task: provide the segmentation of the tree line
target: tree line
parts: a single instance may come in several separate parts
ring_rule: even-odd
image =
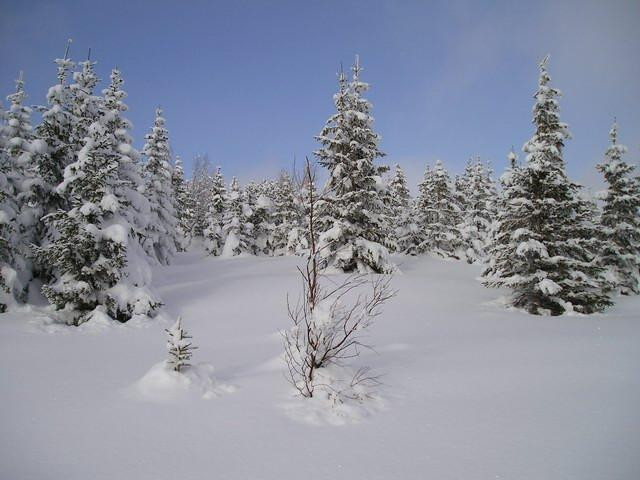
[[[514,151],[509,154],[510,165],[496,186],[490,166],[477,158],[469,161],[463,173],[453,179],[440,161],[426,168],[416,199],[411,196],[403,170],[381,164],[380,136],[374,130],[371,104],[364,96],[370,85],[362,80],[362,67],[358,58],[349,75],[339,71],[334,113],[316,137],[320,147],[314,153],[318,166],[329,173],[325,186],[317,187],[314,176],[283,172],[275,179],[241,185],[235,177],[228,184],[220,168],[213,170],[205,156],[196,159],[193,175],[186,180],[181,159],[172,155],[165,119],[160,108],[141,153],[133,147],[121,72],[113,69],[108,86],[97,95],[98,77],[91,59],[76,64],[66,55],[56,60],[57,80],[47,93],[47,105],[34,107],[41,116],[40,124],[32,126],[22,74],[18,79],[0,128],[0,215],[1,308],[5,310],[29,302],[34,292],[40,289],[62,321],[77,325],[98,314],[124,322],[137,315],[152,316],[162,303],[150,288],[152,266],[169,264],[175,254],[201,239],[209,255],[310,255],[312,245],[318,268],[323,272],[390,273],[396,270],[393,254],[435,255],[484,265],[483,284],[511,289],[511,305],[537,314],[586,313],[602,311],[617,294],[637,294],[640,290],[640,181],[633,173],[634,167],[623,160],[626,148],[618,143],[618,124],[611,129],[611,143],[598,167],[608,187],[598,195],[599,204],[585,197],[580,186],[568,178],[562,150],[570,132],[559,116],[559,90],[551,86],[547,58],[542,61],[534,105],[534,134],[523,148],[527,158],[520,164]],[[314,228],[309,228],[309,198],[316,198]]]

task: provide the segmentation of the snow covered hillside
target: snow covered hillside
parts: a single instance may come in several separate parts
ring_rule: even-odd
[[[304,261],[295,257],[255,257],[224,259],[204,256],[202,252],[179,253],[172,265],[154,270],[154,284],[165,304],[161,317],[143,324],[100,324],[94,320],[75,328],[48,324],[43,317],[30,313],[0,314],[0,426],[0,478],[9,480],[310,479],[449,479],[590,480],[640,478],[640,314],[640,297],[622,298],[603,315],[550,317],[534,316],[506,309],[495,299],[501,292],[484,288],[478,283],[479,267],[425,257],[395,257],[402,271],[392,282],[398,291],[366,335],[376,351],[365,351],[353,363],[371,366],[382,378],[380,410],[368,411],[355,409],[333,414],[302,398],[293,398],[285,376],[280,331],[290,327],[286,312],[286,292],[296,299],[300,288],[296,266]],[[196,347],[190,377],[180,385],[156,365],[166,358],[166,332],[179,314]]]

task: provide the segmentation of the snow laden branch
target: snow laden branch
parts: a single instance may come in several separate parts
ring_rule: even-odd
[[[345,398],[363,400],[369,387],[378,383],[377,378],[371,375],[368,368],[360,368],[347,379],[343,378],[345,373],[343,361],[359,356],[362,348],[369,348],[362,340],[362,332],[381,314],[383,304],[396,294],[390,287],[391,275],[375,276],[367,274],[357,274],[349,276],[341,282],[330,282],[318,273],[318,252],[315,228],[315,205],[317,200],[314,196],[313,190],[309,190],[308,206],[308,223],[310,244],[310,252],[304,268],[298,267],[302,284],[302,294],[294,306],[287,297],[288,315],[293,325],[292,329],[282,333],[289,380],[302,397],[312,398],[319,388],[330,397],[339,401]],[[309,184],[314,182],[311,166],[307,160],[306,174]],[[321,285],[321,280],[325,280],[330,286]],[[364,288],[370,289],[366,295],[361,292]]]

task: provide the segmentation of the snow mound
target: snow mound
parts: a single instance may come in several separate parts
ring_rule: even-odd
[[[377,382],[363,381],[359,383],[353,381],[359,372],[355,372],[348,368],[336,365],[332,365],[315,371],[315,382],[314,396],[310,398],[301,397],[297,391],[293,391],[294,398],[283,405],[286,414],[295,421],[316,426],[340,426],[350,424],[359,423],[365,420],[384,409],[384,402],[381,396],[377,395],[374,390]]]
[[[165,360],[156,364],[140,379],[128,389],[128,395],[137,400],[158,403],[172,403],[197,394],[204,399],[211,399],[216,398],[226,393],[231,393],[235,391],[235,386],[218,383],[213,376],[214,367],[206,362],[190,366],[179,372],[173,370]]]

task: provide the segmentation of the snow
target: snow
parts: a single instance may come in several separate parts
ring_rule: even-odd
[[[214,367],[207,363],[202,363],[188,367],[182,372],[175,372],[165,360],[154,365],[146,374],[127,390],[128,397],[136,400],[157,403],[177,403],[184,400],[190,396],[200,397],[206,400],[216,398],[225,393],[231,393],[235,390],[234,386],[217,383],[214,376]]]
[[[308,400],[294,397],[284,375],[280,331],[290,328],[286,312],[286,292],[294,299],[299,293],[297,266],[305,261],[296,257],[244,257],[229,259],[206,257],[203,252],[178,253],[172,266],[155,268],[153,285],[166,305],[160,317],[142,324],[90,321],[77,328],[53,324],[31,309],[0,316],[0,389],[2,396],[0,450],[0,477],[14,480],[211,479],[361,479],[373,480],[452,479],[589,480],[639,478],[640,404],[639,297],[622,297],[604,314],[544,317],[504,308],[496,298],[508,292],[481,287],[478,266],[426,257],[393,257],[403,273],[392,280],[398,295],[387,303],[366,336],[375,351],[365,350],[345,368],[372,367],[372,373],[381,376],[374,401],[333,406],[327,397]],[[165,330],[180,316],[198,348],[193,355],[193,367],[180,376],[165,368],[166,338]]]

